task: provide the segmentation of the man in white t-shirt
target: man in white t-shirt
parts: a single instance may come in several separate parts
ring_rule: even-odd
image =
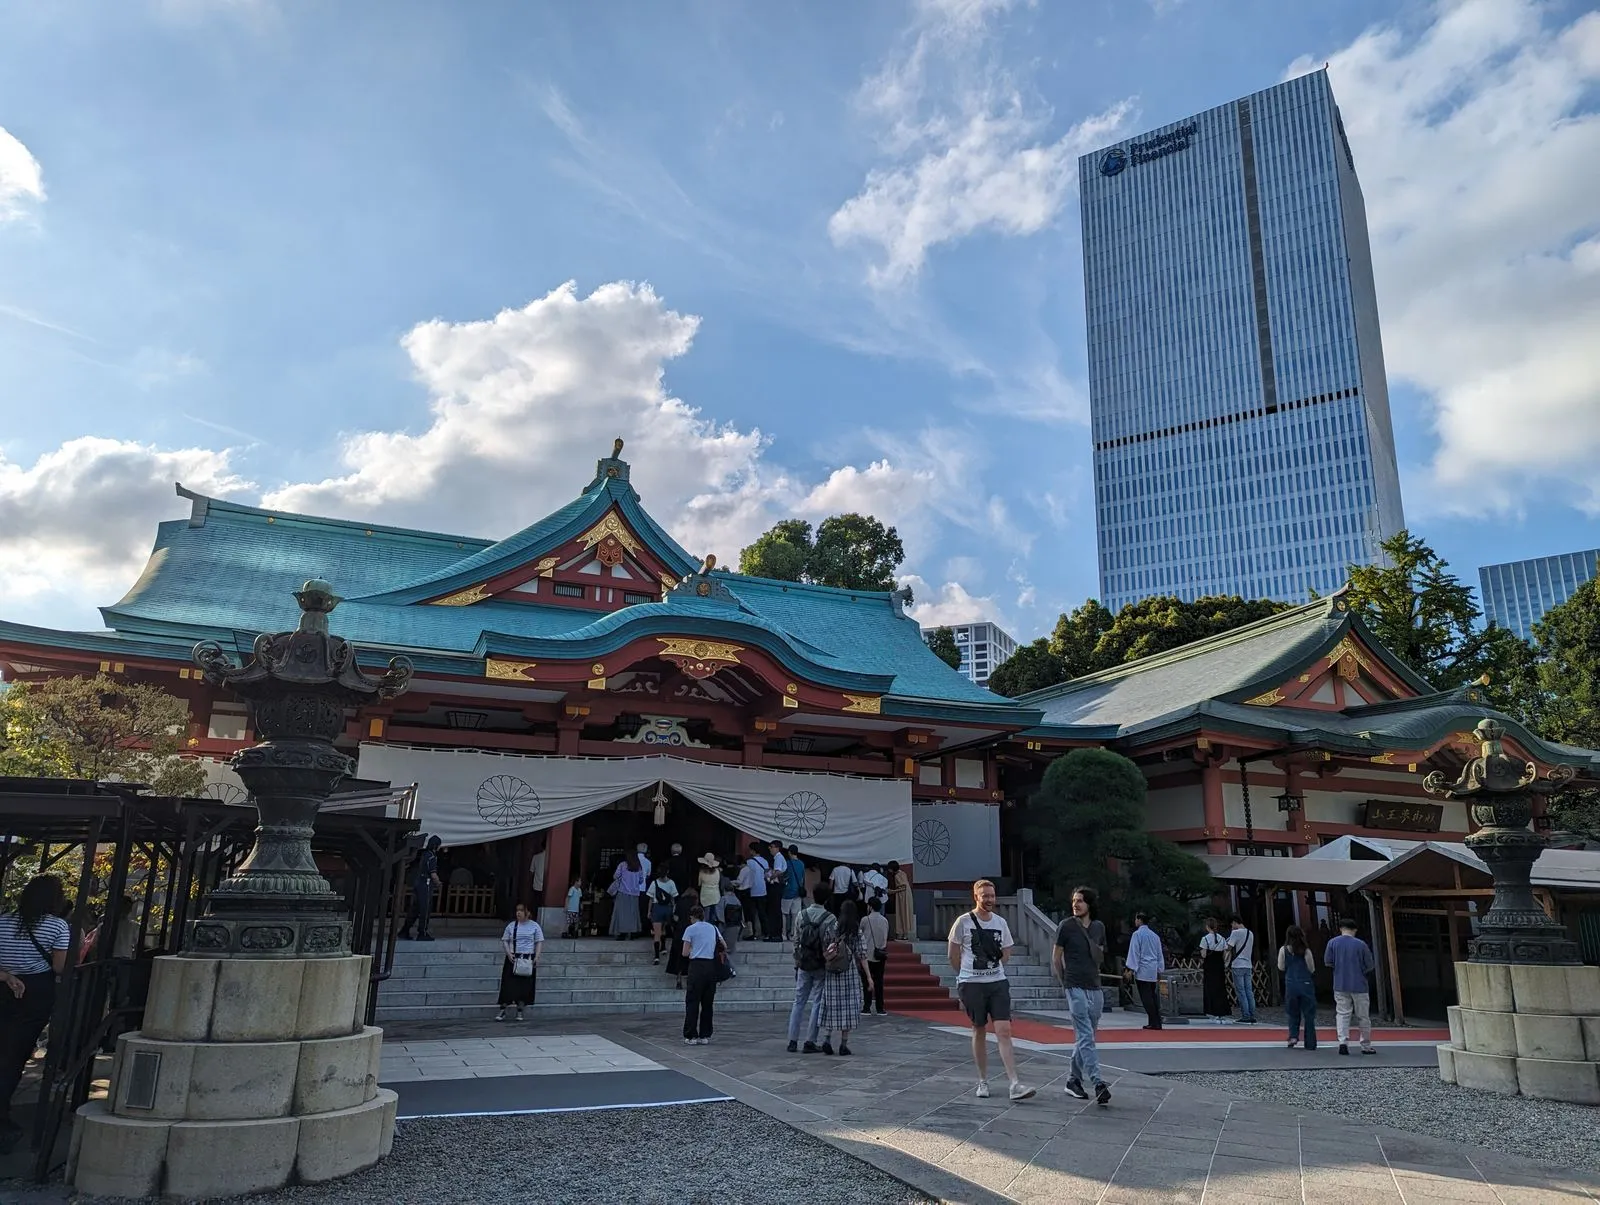
[[[829,876],[830,887],[836,899],[842,901],[856,883],[856,875],[854,871],[849,865],[841,863],[835,866]]]
[[[1228,967],[1241,1013],[1239,1021],[1243,1024],[1256,1024],[1253,974],[1254,934],[1244,923],[1240,916],[1234,915],[1231,920],[1231,931],[1227,939],[1227,945],[1230,952]]]
[[[987,1074],[987,1026],[992,1020],[996,1040],[1009,1081],[1009,1100],[1016,1101],[1032,1098],[1036,1090],[1021,1083],[1017,1072],[1011,1032],[1009,985],[1004,966],[1015,943],[1005,920],[994,912],[996,893],[994,884],[985,878],[973,884],[974,909],[959,916],[949,932],[948,945],[950,964],[957,972],[958,995],[972,1025],[973,1057],[980,1077],[975,1094],[979,1098],[990,1097]]]

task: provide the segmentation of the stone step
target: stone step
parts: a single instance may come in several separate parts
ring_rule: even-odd
[[[487,1008],[432,1007],[426,1006],[399,1008],[387,1013],[381,1010],[378,1015],[379,1022],[397,1023],[409,1021],[448,1020],[482,1020],[493,1016],[492,1002]],[[671,1000],[621,1004],[595,1004],[583,1006],[584,1015],[673,1014],[682,1017],[684,1007],[681,995]],[[781,1001],[743,1000],[730,997],[725,1000],[720,989],[715,1003],[718,1013],[737,1012],[787,1013],[793,1001],[787,997]],[[559,1018],[572,1016],[573,1005],[540,1001],[526,1011],[529,1018]]]

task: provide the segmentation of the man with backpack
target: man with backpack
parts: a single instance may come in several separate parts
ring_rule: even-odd
[[[1018,1077],[1012,1040],[1009,986],[1004,966],[1015,943],[1005,919],[994,912],[996,892],[993,882],[983,878],[973,884],[975,908],[957,918],[948,935],[949,964],[957,971],[958,994],[971,1022],[973,1055],[980,1079],[974,1094],[980,1099],[991,1096],[987,1076],[987,1025],[992,1021],[1001,1058],[1010,1082],[1009,1100],[1018,1101],[1034,1097],[1036,1090],[1023,1084]]]
[[[820,1049],[816,1040],[819,1034],[822,998],[827,976],[827,950],[834,945],[838,933],[837,920],[826,906],[830,895],[827,885],[820,884],[813,890],[813,903],[801,911],[797,921],[794,947],[795,977],[795,996],[789,1019],[787,1052],[797,1052],[803,1022],[807,1028],[804,1053],[817,1053]]]

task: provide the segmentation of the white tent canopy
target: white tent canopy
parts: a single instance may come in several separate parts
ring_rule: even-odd
[[[781,839],[816,857],[853,863],[912,862],[911,789],[910,780],[768,770],[699,762],[663,755],[623,758],[587,758],[498,754],[472,750],[437,750],[394,745],[362,744],[358,772],[361,778],[417,784],[417,807],[422,829],[449,844],[479,843],[555,827],[661,782],[737,829],[763,839]]]

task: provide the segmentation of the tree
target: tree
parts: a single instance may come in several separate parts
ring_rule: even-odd
[[[1060,615],[1049,642],[1050,651],[1061,661],[1066,678],[1078,677],[1103,667],[1096,651],[1100,641],[1114,627],[1116,616],[1095,599],[1089,599],[1070,614]]]
[[[1288,609],[1288,604],[1269,599],[1248,600],[1236,595],[1202,596],[1189,603],[1171,595],[1153,596],[1122,607],[1108,627],[1103,627],[1093,647],[1090,666],[1079,673],[1112,668],[1244,626]],[[1104,609],[1092,600],[1074,613],[1073,619],[1083,615],[1086,631],[1103,624]],[[1064,617],[1052,639],[1052,649],[1062,656],[1073,644],[1070,621]]]
[[[1522,695],[1528,702],[1526,719],[1546,738],[1587,748],[1600,748],[1600,584],[1593,578],[1581,584],[1566,601],[1548,611],[1534,629],[1537,648],[1529,676],[1532,685]],[[1551,797],[1549,812],[1555,827],[1586,834],[1590,839],[1600,841],[1600,790],[1570,790]]]
[[[794,582],[805,580],[806,571],[813,552],[813,538],[810,524],[800,519],[787,519],[780,522],[740,552],[739,572],[747,575]]]
[[[1106,749],[1076,749],[1051,763],[1030,803],[1026,835],[1036,854],[1035,888],[1058,908],[1067,902],[1074,887],[1087,884],[1099,893],[1101,914],[1109,934],[1124,926],[1134,911],[1146,911],[1158,932],[1182,946],[1190,942],[1195,903],[1213,894],[1216,886],[1203,861],[1146,831],[1146,781],[1134,762]]]
[[[957,644],[952,629],[947,626],[941,626],[934,629],[926,638],[926,643],[931,651],[953,669],[959,669],[962,661],[962,654]]]
[[[1068,678],[1061,660],[1051,651],[1047,639],[1039,638],[1031,643],[1019,646],[1011,656],[991,672],[987,682],[988,689],[997,694],[1012,698],[1062,682]]]
[[[103,674],[91,678],[63,677],[36,683],[13,683],[0,697],[0,774],[59,777],[144,783],[161,795],[192,795],[205,785],[205,771],[198,762],[177,757],[187,733],[189,717],[187,703],[151,685],[118,681]]]
[[[895,527],[886,527],[874,517],[849,512],[824,519],[813,536],[810,524],[798,519],[784,519],[740,552],[740,572],[751,575],[858,590],[887,591],[897,588],[895,574],[904,559],[904,547]]]
[[[854,513],[828,517],[818,526],[807,573],[810,580],[818,584],[853,590],[889,591],[896,588],[895,574],[904,559],[904,548],[895,528],[885,526],[875,518]]]
[[[1461,583],[1426,542],[1404,530],[1380,544],[1388,564],[1350,566],[1347,599],[1377,640],[1407,666],[1438,689],[1451,689],[1474,681],[1488,671],[1493,678],[1492,664],[1519,656],[1508,642],[1518,638],[1496,627],[1479,628],[1480,611],[1469,588]]]

